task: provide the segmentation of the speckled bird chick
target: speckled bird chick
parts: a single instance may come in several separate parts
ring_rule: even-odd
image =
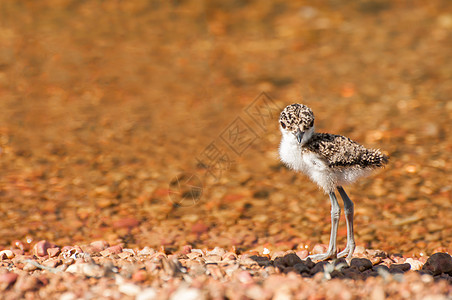
[[[378,150],[366,148],[346,137],[325,133],[315,133],[314,128],[314,115],[311,109],[301,104],[293,104],[288,106],[282,111],[279,119],[282,136],[279,152],[281,160],[290,168],[305,173],[329,195],[332,205],[331,215],[332,219],[332,226],[329,247],[327,253],[309,256],[314,260],[323,260],[334,258],[346,257],[351,258],[355,248],[353,229],[353,219],[354,207],[353,202],[349,199],[342,186],[353,182],[358,178],[368,175],[373,169],[384,166],[389,158]],[[337,255],[336,244],[337,229],[340,215],[340,208],[335,193],[336,188],[343,199],[347,225],[347,247]]]

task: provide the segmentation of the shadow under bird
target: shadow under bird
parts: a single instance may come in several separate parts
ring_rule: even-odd
[[[302,104],[293,104],[288,106],[281,112],[279,120],[282,137],[279,152],[281,160],[291,169],[305,173],[328,194],[331,202],[331,232],[329,246],[326,253],[308,256],[313,260],[324,260],[344,257],[351,258],[355,249],[355,244],[353,227],[354,205],[344,190],[343,185],[352,183],[359,178],[370,174],[373,169],[382,167],[388,162],[388,157],[376,149],[368,149],[346,137],[327,133],[316,133],[314,129],[314,114],[310,108]],[[347,241],[346,248],[338,254],[336,244],[337,232],[341,210],[335,194],[336,188],[343,200],[347,229]]]

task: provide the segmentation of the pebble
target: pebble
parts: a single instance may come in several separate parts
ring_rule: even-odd
[[[192,233],[199,235],[200,235],[208,231],[209,229],[209,227],[203,223],[201,222],[199,222],[192,225],[191,229]]]
[[[300,262],[302,263],[298,263],[293,266],[294,270],[299,273],[301,274],[302,273],[309,273],[310,271],[310,270],[304,262]]]
[[[74,293],[70,292],[66,292],[64,293],[60,296],[59,300],[73,300],[77,299],[77,297]]]
[[[353,268],[355,268],[362,272],[368,269],[371,269],[372,267],[372,263],[369,259],[363,258],[353,258],[350,263],[350,267]]]
[[[154,262],[161,262],[159,261],[163,260],[167,258],[167,255],[165,253],[161,252],[157,252],[152,255],[151,255],[150,259]]]
[[[389,267],[388,267],[385,265],[376,265],[378,266],[373,266],[372,270],[380,273],[383,272],[383,273],[388,272],[389,272]]]
[[[285,267],[292,267],[297,264],[304,262],[294,253],[289,253],[280,258],[275,259],[275,263],[277,264],[281,264]]]
[[[394,264],[390,265],[389,271],[391,272],[395,270],[400,270],[401,272],[405,272],[410,270],[411,266],[409,263],[405,263],[401,264]]]
[[[452,272],[452,258],[449,254],[445,253],[435,253],[427,259],[427,261],[422,268],[422,270],[428,271],[432,273],[432,275],[438,275],[442,273],[448,273]]]
[[[24,255],[25,251],[21,249],[12,249],[11,252],[12,250],[14,254],[17,255]]]
[[[56,258],[50,258],[46,260],[42,263],[42,265],[47,267],[54,268],[58,266],[61,262],[61,260]]]
[[[49,242],[45,240],[41,240],[34,245],[33,250],[33,254],[34,254],[39,257],[42,257],[48,255],[47,250],[47,249],[55,247],[55,245],[54,245]]]
[[[15,255],[13,251],[11,250],[3,250],[1,251],[0,252],[0,260],[9,259],[11,259],[15,257]]]
[[[308,268],[311,269],[315,266],[315,263],[309,258],[308,258],[303,262],[305,262]]]
[[[296,252],[297,256],[301,259],[304,259],[308,257],[309,255],[309,251],[307,250],[300,250],[302,251],[298,251]]]
[[[97,240],[99,241],[95,241],[91,243],[90,242],[90,246],[92,246],[94,250],[98,252],[102,251],[106,249],[110,246],[108,242],[101,240]]]
[[[195,248],[196,249],[192,249],[191,252],[192,253],[198,253],[202,256],[206,255],[205,254],[203,250]]]
[[[366,254],[366,250],[365,247],[361,246],[356,246],[354,252],[355,255],[362,255]]]
[[[134,218],[123,218],[113,222],[113,228],[119,229],[120,228],[132,228],[136,227],[140,224],[139,220],[138,220]]]
[[[239,261],[240,265],[245,267],[250,268],[253,266],[257,266],[259,265],[257,261],[249,257],[241,257]]]
[[[268,275],[275,274],[276,272],[276,270],[274,266],[266,266],[268,267],[264,267],[266,268],[264,269],[267,274]]]
[[[217,255],[221,257],[227,252],[222,248],[218,247],[217,247],[216,246],[213,250],[209,251],[207,251],[206,255]]]
[[[21,250],[28,250],[28,248],[23,242],[19,240],[16,240],[12,242],[12,246]]]
[[[360,280],[363,279],[364,275],[358,269],[352,268],[344,268],[346,269],[342,269],[341,271],[344,276],[344,277],[356,280]]]
[[[190,259],[194,259],[198,257],[201,257],[202,255],[201,253],[193,252],[189,253],[185,255]]]
[[[271,262],[269,258],[265,256],[258,256],[254,255],[249,257],[251,259],[255,262],[260,266],[266,267],[267,266],[271,265]]]
[[[247,298],[256,300],[270,298],[267,294],[266,296],[265,290],[260,286],[256,284],[253,285],[249,287],[247,287],[245,293]]]
[[[132,297],[137,295],[140,293],[141,289],[139,286],[132,283],[122,283],[124,284],[120,284],[118,290],[122,293],[129,296],[133,296]]]
[[[40,284],[40,282],[38,278],[34,276],[28,275],[24,275],[26,276],[20,276],[17,281],[15,285],[15,288],[22,292],[37,290]]]
[[[183,247],[182,245],[181,253],[183,254],[187,254],[191,252],[192,248],[192,246],[190,245],[184,245]]]
[[[58,256],[61,252],[59,247],[51,247],[53,248],[48,248],[47,251],[47,255],[48,253],[49,257],[54,257]]]
[[[226,253],[222,256],[222,260],[237,260],[237,254],[236,254],[232,252],[228,252]]]
[[[152,255],[156,253],[157,252],[153,249],[147,246],[142,249],[143,250],[138,251],[137,255],[140,256]]]
[[[119,258],[124,259],[128,258],[129,257],[133,256],[133,254],[129,252],[124,252],[126,251],[118,253]]]
[[[63,259],[62,263],[63,261],[63,265],[64,264],[68,266],[73,264],[75,261],[75,259],[71,258],[65,258],[67,259]]]
[[[324,244],[316,244],[313,248],[311,252],[311,254],[319,254],[326,253],[328,249],[328,246]]]
[[[206,258],[206,263],[217,263],[221,261],[222,257],[218,255],[212,254],[214,255],[207,255]]]
[[[29,272],[33,271],[37,269],[37,265],[36,267],[35,265],[28,262],[26,263],[25,264],[22,269],[25,271]]]
[[[209,264],[211,265],[207,265],[207,274],[211,275],[215,280],[220,280],[218,279],[224,278],[224,274],[225,274],[224,270],[217,265]]]
[[[153,300],[157,298],[157,293],[155,289],[153,288],[145,288],[136,296],[135,300]]]
[[[384,290],[384,288],[380,285],[377,286],[376,285],[370,294],[370,299],[373,300],[385,300],[386,298]]]
[[[242,271],[237,274],[237,278],[241,283],[246,284],[250,284],[254,282],[253,278],[252,277],[248,271]]]
[[[17,281],[18,276],[19,275],[13,272],[8,272],[6,273],[0,274],[0,283],[6,283],[7,286],[12,284]]]
[[[406,263],[410,264],[412,270],[416,271],[421,270],[424,264],[420,261],[412,258],[407,258],[406,261]]]
[[[366,253],[371,256],[376,257],[386,258],[387,256],[387,255],[384,251],[380,250],[369,249],[365,250]]]
[[[132,280],[135,282],[144,282],[147,278],[147,274],[145,270],[139,270],[132,274]]]
[[[78,246],[64,246],[61,250],[62,254],[64,258],[68,258],[74,255],[81,253],[83,253],[83,250]]]
[[[316,263],[312,269],[310,270],[310,274],[312,275],[316,274],[320,272],[324,272],[324,266],[330,263],[326,261],[321,261],[317,263]]]
[[[182,287],[177,290],[171,295],[170,300],[195,300],[202,299],[200,290],[194,288],[190,288]]]
[[[78,264],[73,264],[67,267],[66,272],[70,273],[74,273],[84,275],[90,277],[100,278],[101,277],[105,275],[105,270],[100,266],[95,264],[87,263],[76,263]]]
[[[381,264],[382,258],[380,257],[371,257],[370,260],[373,266],[374,265],[378,265],[380,262]]]
[[[105,257],[114,254],[118,254],[122,252],[122,246],[118,245],[113,246],[109,247],[102,251],[100,251],[100,254]]]

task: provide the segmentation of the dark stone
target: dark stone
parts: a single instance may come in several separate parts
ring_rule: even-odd
[[[344,277],[349,278],[355,280],[360,280],[364,279],[364,275],[355,268],[348,268],[342,270],[342,275],[343,273]]]
[[[310,270],[306,264],[305,262],[300,262],[302,263],[298,263],[293,266],[293,267],[297,273],[309,273],[310,271]]]
[[[349,267],[349,266],[345,258],[340,258],[333,261],[334,266],[338,266],[338,265],[342,264],[344,268]]]
[[[369,259],[363,258],[354,258],[351,260],[350,267],[353,268],[354,268],[362,272],[368,269],[371,269],[372,267],[372,263]]]
[[[263,266],[265,267],[271,265],[271,262],[268,257],[264,256],[261,256],[253,255],[249,257],[251,259],[258,263],[259,266]]]
[[[377,266],[373,266],[372,270],[373,268],[373,271],[379,272],[377,271],[380,270],[384,271],[389,272],[389,268],[385,265],[375,265]]]
[[[294,253],[290,253],[283,256],[284,257],[279,257],[275,259],[275,265],[281,265],[285,267],[292,267],[297,264],[299,263],[303,263],[303,261]]]
[[[431,272],[432,275],[438,275],[444,273],[451,273],[452,271],[452,258],[449,254],[445,253],[435,253],[427,259],[427,261],[424,265],[422,269],[422,270]]]
[[[315,263],[308,257],[305,261],[306,265],[309,269],[312,269],[315,265]]]
[[[402,263],[404,264],[394,264],[390,265],[389,271],[392,273],[394,270],[398,270],[402,271],[402,273],[410,270],[411,269],[411,265],[407,263]]]
[[[324,272],[324,266],[330,262],[322,261],[321,261],[319,262],[311,269],[310,274],[313,275],[319,272]]]

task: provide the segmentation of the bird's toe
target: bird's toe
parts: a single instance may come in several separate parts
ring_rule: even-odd
[[[337,258],[337,254],[334,252],[326,252],[328,253],[317,254],[311,255],[306,258],[310,258],[313,261],[322,261],[330,259],[334,259]]]

